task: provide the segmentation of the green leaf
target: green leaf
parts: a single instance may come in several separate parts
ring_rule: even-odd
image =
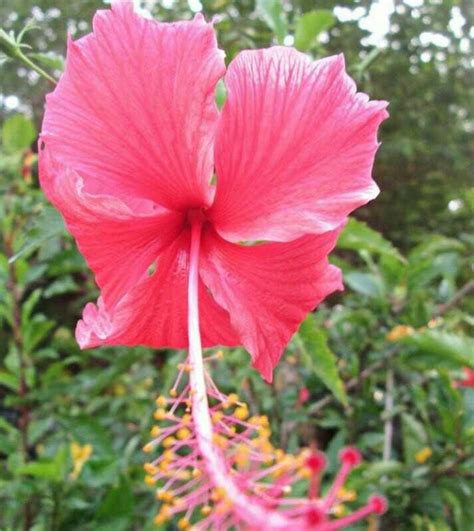
[[[23,332],[24,336],[23,341],[24,349],[26,353],[32,353],[36,347],[49,333],[53,329],[55,322],[51,320],[47,320],[45,316],[41,314],[36,314],[23,328]]]
[[[257,10],[265,22],[272,30],[277,38],[278,42],[281,44],[287,34],[287,21],[283,9],[281,0],[257,0],[256,4]]]
[[[54,423],[53,418],[49,417],[48,418],[36,420],[31,421],[28,427],[28,440],[30,445],[34,445],[53,427]]]
[[[401,414],[402,422],[403,450],[404,452],[405,462],[412,464],[416,463],[415,457],[418,452],[428,445],[428,438],[424,426],[413,416],[407,413]]]
[[[61,295],[78,291],[79,287],[78,285],[70,275],[66,275],[59,278],[52,282],[45,290],[43,295],[46,299]]]
[[[73,440],[83,445],[92,443],[94,455],[105,455],[110,458],[114,455],[110,433],[104,428],[97,419],[84,415],[68,418],[62,420],[65,429],[70,435]]]
[[[33,291],[22,305],[21,318],[22,325],[23,327],[27,326],[28,322],[31,317],[33,311],[40,299],[42,294],[42,289],[38,288]]]
[[[317,328],[313,314],[310,314],[300,327],[299,336],[302,343],[302,354],[310,367],[326,386],[342,404],[347,405],[348,402],[343,382],[339,375],[337,367],[337,359],[335,355],[328,346],[328,340],[325,331]]]
[[[399,461],[390,460],[388,461],[382,461],[368,464],[365,468],[364,473],[364,477],[367,481],[372,482],[380,480],[381,477],[393,475],[402,471],[402,465]]]
[[[18,432],[17,428],[12,425],[4,419],[5,418],[0,417],[0,430],[15,436]]]
[[[302,51],[306,51],[311,48],[311,46],[316,38],[322,31],[326,31],[333,26],[336,20],[332,12],[331,11],[322,9],[323,10],[313,10],[302,15],[297,21],[295,33],[295,47]]]
[[[0,371],[0,385],[7,387],[11,390],[15,392],[17,392],[19,388],[19,381],[17,377],[17,376],[5,371]]]
[[[99,508],[96,516],[101,520],[107,520],[113,518],[129,517],[133,514],[134,498],[130,484],[123,476],[118,486],[109,491]]]
[[[408,270],[408,277],[407,279],[408,289],[413,292],[418,291],[424,291],[428,285],[438,278],[451,279],[455,279],[458,273],[460,265],[460,255],[455,252],[448,252],[440,254],[424,257],[410,258]]]
[[[5,121],[2,130],[2,139],[4,148],[7,153],[11,153],[27,149],[35,139],[37,134],[36,129],[32,121],[26,117],[20,114],[16,114]]]
[[[463,336],[453,334],[434,330],[426,330],[401,338],[399,341],[404,344],[413,347],[415,351],[406,356],[409,363],[420,364],[429,368],[454,368],[469,367],[474,369],[474,339]]]
[[[370,273],[363,273],[356,271],[345,273],[344,281],[349,287],[358,293],[373,298],[381,298],[385,296],[385,288],[382,280],[378,277]]]
[[[436,235],[428,235],[423,241],[410,252],[409,257],[410,261],[416,262],[424,258],[431,258],[435,255],[450,252],[455,252],[462,253],[465,249],[465,245],[460,241],[453,238],[448,238],[444,236]]]
[[[63,233],[64,231],[64,223],[61,216],[56,209],[49,206],[46,206],[38,217],[34,225],[30,230],[25,244],[14,256],[9,259],[9,262],[12,263],[22,256],[35,250],[48,240]]]
[[[350,218],[339,238],[338,243],[338,248],[352,250],[360,252],[364,250],[374,254],[387,256],[395,258],[401,262],[406,262],[403,257],[390,241],[386,240],[380,233],[370,228],[366,223]]]
[[[66,470],[67,456],[68,455],[66,446],[60,446],[52,460],[45,460],[27,463],[19,466],[16,472],[21,475],[27,475],[54,481],[60,481],[64,478]]]

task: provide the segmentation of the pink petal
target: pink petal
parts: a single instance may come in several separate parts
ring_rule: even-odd
[[[100,298],[97,305],[90,304],[85,308],[82,320],[77,324],[76,337],[82,349],[107,344],[132,346],[141,345],[158,348],[164,347],[183,348],[188,346],[187,319],[187,288],[189,264],[190,232],[187,228],[158,258],[154,273],[145,278],[114,305],[107,305]],[[201,280],[199,297],[200,311],[200,323],[203,345],[207,347],[218,345],[236,345],[240,342],[238,336],[231,326],[228,313],[216,304]]]
[[[162,23],[142,18],[133,12],[132,3],[119,1],[109,10],[98,11],[93,20],[94,32],[75,42],[69,40],[66,70],[54,92],[48,96],[41,138],[61,161],[75,170],[84,178],[87,190],[93,193],[112,193],[119,197],[134,197],[150,199],[168,208],[179,209],[210,204],[214,190],[209,184],[213,170],[213,144],[218,115],[214,100],[215,84],[225,71],[222,51],[218,50],[212,25],[205,22],[202,16],[197,16],[192,22]]]
[[[278,362],[285,347],[309,311],[313,310],[327,295],[342,288],[340,269],[328,264],[327,255],[335,244],[339,230],[321,235],[309,235],[288,243],[272,243],[253,246],[243,246],[229,243],[214,232],[209,232],[204,235],[200,269],[201,276],[219,305],[228,310],[232,325],[240,335],[242,343],[251,354],[254,366],[260,371],[265,379],[271,382],[273,369]]]
[[[158,256],[180,233],[184,225],[184,214],[167,210],[148,200],[137,200],[125,202],[115,197],[103,194],[99,195],[88,193],[84,188],[84,181],[78,174],[52,158],[49,152],[49,148],[45,148],[40,161],[41,184],[48,198],[62,213],[69,231],[75,237],[79,249],[93,271],[98,285],[107,304],[113,304],[141,279]]]
[[[281,47],[274,47],[269,49],[243,52],[232,62],[226,75],[228,94],[219,125],[216,142],[217,193],[210,214],[218,232],[229,241],[256,240],[288,241],[308,233],[321,233],[337,228],[351,211],[372,199],[378,194],[378,187],[370,177],[377,146],[377,127],[388,115],[385,110],[386,102],[377,101],[369,102],[367,94],[356,93],[355,84],[345,72],[343,55],[314,62],[295,50]]]

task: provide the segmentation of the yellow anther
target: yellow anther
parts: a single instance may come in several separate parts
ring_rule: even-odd
[[[150,431],[150,435],[155,438],[159,436],[161,432],[161,431],[160,427],[154,425]]]
[[[270,442],[266,441],[262,441],[260,445],[260,448],[262,452],[269,454],[273,454],[274,449],[272,444]]]
[[[345,502],[352,502],[356,500],[357,496],[357,494],[355,490],[349,490],[342,487],[338,490],[337,495],[338,499]]]
[[[182,470],[176,473],[176,478],[183,481],[188,481],[191,477],[191,473],[187,470]]]
[[[155,524],[159,525],[164,523],[170,519],[172,514],[171,511],[170,506],[166,505],[163,505],[160,510],[159,514],[155,517],[154,522]]]
[[[212,421],[215,425],[216,424],[222,420],[225,414],[220,411],[218,411],[212,414]]]
[[[191,415],[187,414],[184,414],[181,420],[183,425],[189,425],[191,421]]]
[[[151,453],[153,451],[154,447],[155,446],[151,443],[147,443],[143,448],[143,452],[147,453]]]
[[[146,475],[144,479],[144,481],[148,486],[152,486],[154,485],[156,481],[152,476]]]
[[[235,405],[239,402],[239,398],[237,394],[235,393],[230,393],[227,397],[227,398],[223,403],[223,407],[227,409],[233,405]]]
[[[220,502],[216,509],[216,512],[222,514],[222,513],[226,513],[228,511],[232,508],[233,504],[229,499],[224,499],[224,500]]]
[[[162,501],[168,503],[172,503],[173,501],[173,495],[169,492],[163,489],[161,489],[156,492],[156,496],[157,500]]]
[[[145,463],[144,465],[144,469],[146,473],[152,476],[158,474],[159,470],[158,468],[150,463]]]
[[[194,468],[192,472],[192,477],[195,478],[199,478],[202,474],[201,470],[197,468]]]
[[[169,436],[164,439],[162,443],[164,448],[168,448],[167,449],[171,447],[176,443],[176,439],[172,436]]]
[[[162,455],[163,455],[163,459],[166,461],[173,461],[175,458],[175,454],[173,450],[169,449],[168,449],[164,451]]]
[[[213,502],[218,502],[224,499],[225,495],[225,493],[224,489],[220,487],[216,487],[216,488],[212,490],[210,497]]]
[[[189,521],[185,518],[183,516],[178,522],[178,528],[181,529],[186,530],[184,529],[189,529],[190,525]]]
[[[169,469],[170,465],[170,462],[165,460],[164,460],[159,464],[159,468],[162,473],[166,473]]]
[[[177,431],[176,437],[180,440],[184,440],[190,437],[191,435],[191,433],[189,429],[185,428],[181,428]]]
[[[241,420],[245,420],[249,415],[249,412],[247,406],[240,406],[234,411],[234,415],[237,419]]]
[[[223,436],[219,434],[215,433],[213,435],[213,443],[217,446],[222,449],[224,449],[226,448],[228,444],[228,440]]]
[[[162,408],[158,408],[155,412],[154,414],[154,418],[157,420],[163,420],[165,419],[167,414],[166,410]]]
[[[246,446],[240,444],[235,455],[235,461],[238,466],[241,467],[248,465],[249,461],[250,448]]]
[[[343,504],[339,504],[335,506],[334,506],[332,510],[333,514],[338,518],[344,516],[346,513],[346,508]]]
[[[223,359],[224,355],[223,351],[222,350],[218,350],[220,351],[217,351],[216,356],[217,359]]]
[[[159,514],[155,516],[154,520],[154,524],[157,525],[161,525],[165,523],[169,519],[164,516],[165,515]]]
[[[282,467],[278,467],[280,468],[277,468],[271,473],[271,477],[274,479],[278,479],[279,478],[284,474],[285,470]]]
[[[272,463],[274,459],[274,455],[273,455],[269,453],[268,454],[264,456],[263,462],[268,465],[268,464]]]
[[[201,509],[201,513],[203,516],[207,516],[211,513],[212,509],[209,505],[204,505]]]
[[[182,508],[183,510],[186,508],[183,499],[177,497],[173,499],[173,504],[175,508],[180,509]]]
[[[166,407],[167,403],[167,398],[162,395],[161,395],[156,398],[155,402],[157,406],[162,408]]]
[[[177,396],[177,392],[176,389],[171,389],[169,393],[171,397],[175,398]]]
[[[278,462],[282,461],[285,457],[285,452],[281,449],[277,449],[275,452],[275,458]]]
[[[298,473],[301,478],[305,479],[309,479],[313,477],[313,473],[311,469],[308,467],[304,466],[298,470]]]

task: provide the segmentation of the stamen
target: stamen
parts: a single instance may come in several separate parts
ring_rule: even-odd
[[[198,264],[202,221],[198,216],[193,221],[192,229],[188,299],[189,356],[185,363],[179,364],[179,373],[168,397],[160,395],[156,400],[157,409],[154,416],[160,425],[152,427],[152,440],[143,450],[149,454],[159,449],[159,457],[145,465],[146,483],[157,486],[156,497],[162,505],[155,519],[158,526],[176,516],[178,529],[242,529],[246,528],[312,530],[327,531],[340,529],[373,514],[381,514],[386,508],[386,500],[379,496],[371,498],[366,505],[351,514],[337,518],[341,502],[354,500],[355,492],[341,490],[350,470],[360,462],[360,453],[351,447],[340,453],[341,467],[325,498],[319,498],[320,481],[326,462],[324,455],[314,450],[304,450],[296,457],[272,446],[268,419],[264,416],[250,416],[248,405],[233,393],[226,395],[219,390],[204,366],[204,361],[215,361],[223,356],[219,353],[203,360],[199,327],[198,300]],[[301,492],[302,481],[307,483],[308,498],[293,497],[292,492]]]

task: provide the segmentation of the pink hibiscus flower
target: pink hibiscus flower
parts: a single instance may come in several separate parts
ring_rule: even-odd
[[[333,520],[343,482],[360,458],[353,448],[343,452],[341,469],[324,498],[319,496],[320,459],[309,456],[293,459],[272,448],[266,423],[260,416],[247,419],[248,407],[235,397],[222,395],[203,366],[202,346],[242,344],[251,353],[253,364],[269,382],[284,348],[306,315],[331,292],[342,288],[341,273],[327,258],[349,213],[376,196],[379,190],[371,178],[378,124],[387,116],[385,102],[371,102],[345,73],[342,55],[314,62],[293,49],[280,47],[240,53],[225,72],[223,53],[218,49],[213,28],[199,15],[191,22],[164,24],[137,16],[130,2],[118,2],[95,16],[93,33],[68,44],[67,67],[54,92],[48,96],[40,143],[40,180],[45,193],[61,213],[94,274],[102,295],[96,304],[87,304],[75,335],[82,348],[111,344],[188,348],[188,358],[168,399],[159,396],[155,418],[166,426],[154,426],[147,453],[161,447],[161,456],[147,464],[147,482],[163,485],[156,495],[164,503],[156,523],[184,511],[180,527],[185,530],[201,505],[201,529],[339,529],[371,514],[385,511],[385,500],[376,496],[352,514]],[[284,498],[306,473],[312,474],[308,499]],[[215,104],[215,85],[224,75],[229,97],[220,115]]]
[[[225,72],[223,52],[217,48],[214,28],[199,15],[192,22],[160,23],[139,17],[128,2],[119,2],[110,10],[99,11],[94,18],[94,32],[68,45],[67,65],[55,91],[48,96],[41,136],[40,174],[43,191],[64,216],[68,228],[92,270],[102,293],[97,305],[88,304],[77,327],[77,339],[82,348],[108,344],[182,348],[188,344],[186,288],[190,261],[191,227],[201,227],[198,276],[200,327],[204,346],[242,344],[250,353],[255,366],[268,381],[286,345],[304,317],[330,293],[342,288],[340,270],[328,264],[327,257],[349,212],[377,196],[378,189],[371,177],[379,124],[387,115],[385,102],[369,100],[346,74],[342,55],[313,62],[292,48],[277,47],[240,53],[224,75],[229,98],[220,114],[215,105],[215,86]],[[259,241],[259,245],[240,244]]]

